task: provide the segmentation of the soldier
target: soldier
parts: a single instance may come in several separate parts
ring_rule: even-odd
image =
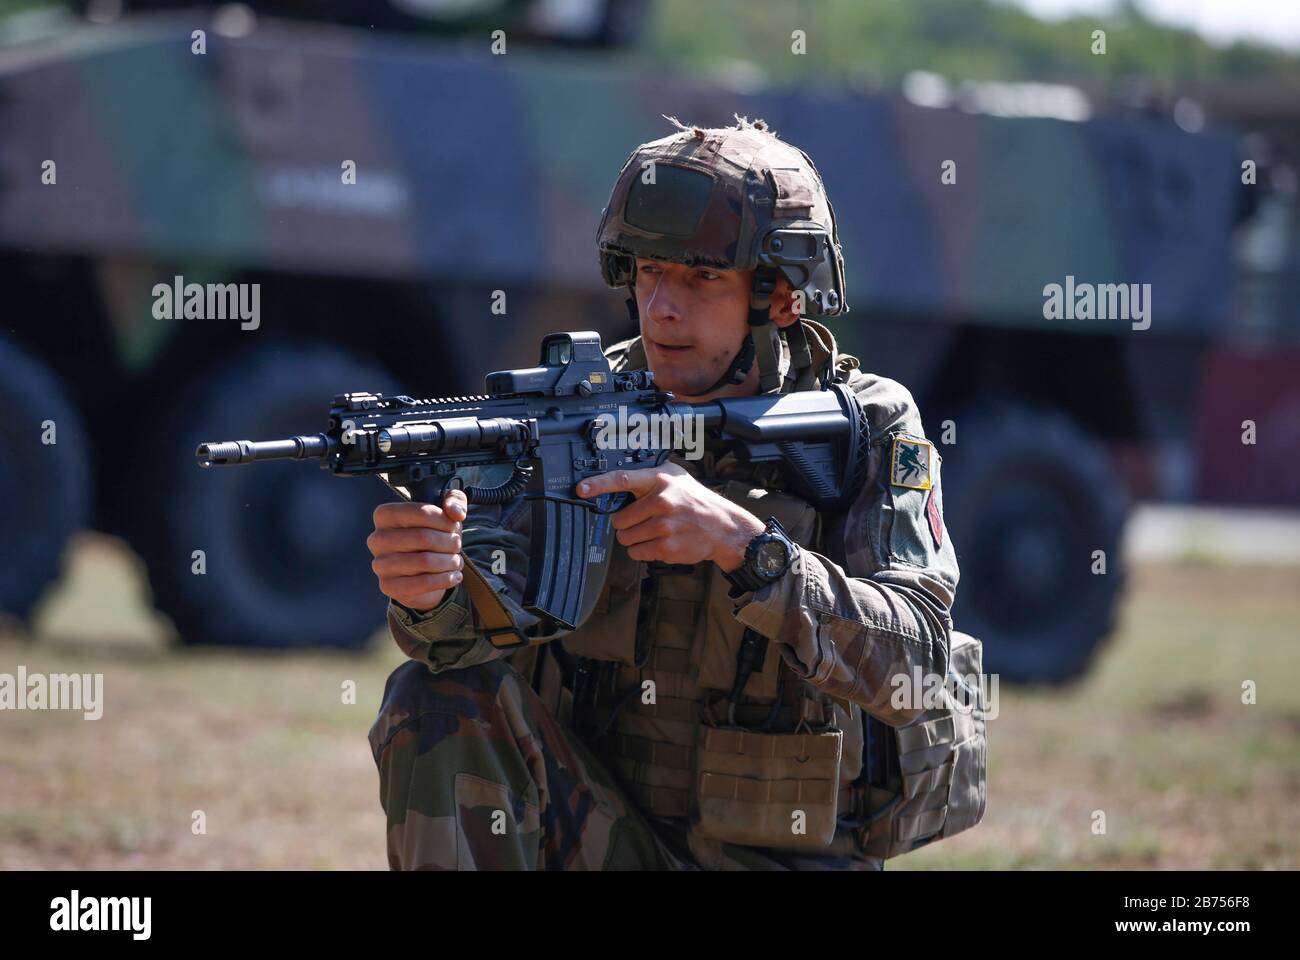
[[[387,817],[389,861],[393,869],[882,869],[883,861],[862,851],[870,783],[869,719],[904,726],[922,713],[892,697],[891,677],[946,673],[958,568],[941,516],[940,463],[909,392],[897,382],[861,372],[857,358],[839,353],[829,329],[812,319],[847,311],[842,258],[833,211],[812,160],[756,122],[737,117],[735,127],[702,129],[673,122],[676,133],[636,148],[620,174],[598,232],[603,278],[626,288],[641,335],[606,350],[613,370],[653,369],[657,383],[683,401],[818,389],[836,378],[856,392],[870,422],[865,480],[844,513],[820,513],[788,489],[781,468],[748,466],[716,440],[695,461],[675,456],[659,467],[605,473],[579,486],[580,497],[629,490],[636,498],[613,517],[618,541],[605,590],[585,625],[506,652],[488,642],[460,581],[465,556],[483,569],[524,630],[538,622],[521,607],[531,514],[525,501],[468,508],[461,491],[450,492],[442,504],[396,503],[379,506],[368,542],[394,639],[411,660],[392,673],[370,736]]]

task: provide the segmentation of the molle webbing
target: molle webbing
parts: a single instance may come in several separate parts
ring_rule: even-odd
[[[807,802],[818,808],[835,802],[838,785],[832,773],[820,782],[806,774],[821,761],[791,759],[789,774],[754,787],[744,769],[783,770],[785,761],[739,753],[731,766],[736,744],[781,743],[780,750],[792,750],[812,741],[803,736],[736,740],[734,726],[783,731],[824,727],[835,718],[830,704],[823,705],[815,689],[787,674],[783,683],[778,675],[787,669],[774,644],[746,681],[737,702],[730,701],[745,627],[735,620],[727,582],[710,562],[692,566],[642,565],[643,576],[621,568],[611,574],[611,592],[601,607],[610,617],[604,630],[584,630],[569,648],[586,659],[592,677],[586,696],[574,698],[574,728],[623,784],[631,798],[649,815],[671,817],[691,816],[692,789],[708,788],[713,800],[763,804],[748,795],[758,789],[776,805],[786,802],[780,791],[808,791]],[[715,490],[757,512],[776,515],[797,542],[810,546],[815,530],[815,515],[804,501],[768,489],[760,496],[750,494],[761,480],[732,477]],[[713,769],[699,771],[699,743],[718,744]]]

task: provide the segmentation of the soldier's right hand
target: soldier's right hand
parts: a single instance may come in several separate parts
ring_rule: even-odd
[[[432,504],[415,502],[385,503],[378,506],[373,515],[375,530],[367,539],[367,545],[374,558],[372,566],[384,595],[418,612],[426,612],[439,605],[448,590],[461,581],[464,558],[461,553],[461,525],[467,514],[467,500],[462,490],[451,490],[446,496],[441,507]]]

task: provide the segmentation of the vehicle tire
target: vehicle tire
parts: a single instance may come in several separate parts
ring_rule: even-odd
[[[1112,626],[1125,574],[1120,551],[1129,495],[1101,446],[1061,412],[1033,410],[1012,401],[974,407],[956,419],[957,443],[944,452],[942,480],[946,523],[958,555],[960,574],[954,617],[955,627],[984,641],[984,668],[1012,682],[1064,682],[1082,674]],[[1093,573],[1096,550],[1104,551],[1105,573]]]
[[[25,622],[45,588],[59,577],[62,554],[71,536],[87,524],[91,502],[91,476],[85,435],[80,416],[66,397],[58,379],[39,362],[6,339],[0,338],[0,448],[0,526],[5,546],[0,555],[0,610]],[[47,420],[53,425],[53,443],[44,443]]]
[[[166,403],[167,410],[145,434],[141,451],[132,462],[145,482],[133,494],[138,505],[126,518],[132,544],[146,561],[157,607],[172,617],[183,643],[239,646],[360,648],[383,621],[387,601],[379,592],[365,544],[377,504],[397,498],[375,478],[338,478],[314,462],[284,461],[204,468],[196,462],[195,448],[204,441],[276,439],[326,430],[329,403],[337,393],[360,391],[393,393],[391,379],[381,368],[358,361],[334,346],[283,342],[266,345],[226,363],[180,401]],[[195,573],[197,549],[203,551],[204,573]]]

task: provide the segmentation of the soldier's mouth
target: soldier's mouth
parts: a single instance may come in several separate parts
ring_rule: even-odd
[[[667,344],[657,341],[652,341],[657,349],[666,352],[679,352],[691,349],[690,345],[673,345]]]

